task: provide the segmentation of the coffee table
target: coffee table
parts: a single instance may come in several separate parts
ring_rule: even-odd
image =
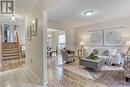
[[[84,66],[88,68],[93,68],[91,69],[99,70],[104,64],[105,66],[105,58],[100,58],[98,57],[97,59],[93,59],[81,58],[79,64],[80,65]]]

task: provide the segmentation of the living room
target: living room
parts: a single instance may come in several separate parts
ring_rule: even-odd
[[[0,61],[0,87],[62,87],[130,87],[130,56],[129,52],[130,48],[130,38],[129,34],[130,22],[130,0],[8,0],[1,0],[0,3],[4,2],[2,7],[6,7],[7,14],[0,14],[0,19],[2,24],[8,23],[9,19],[14,26],[14,30],[18,30],[20,36],[20,41],[25,40],[24,44],[26,44],[26,52],[22,52],[25,62],[21,63],[19,60],[6,62]],[[16,48],[15,49],[14,53],[19,55],[20,50],[19,49],[19,40],[16,39],[18,43],[13,44],[13,46],[3,46],[6,54],[5,57],[12,55],[12,48]],[[57,41],[55,34],[57,32],[49,33],[47,31],[48,27],[50,29],[58,29],[58,31],[65,31],[58,34],[64,39]],[[55,54],[58,45],[62,45],[63,49],[59,50],[58,55],[47,56],[48,51],[47,48],[52,49],[50,52]],[[10,5],[14,6],[15,9],[16,7],[16,11],[9,15],[8,11],[10,12]],[[5,37],[5,42],[9,41]],[[0,55],[2,59],[5,55]],[[17,22],[18,18],[22,21]],[[2,33],[0,38],[2,42]],[[6,34],[10,34],[5,30]],[[5,52],[1,48],[1,52]],[[11,10],[13,11],[13,6]],[[7,25],[5,28],[9,27]],[[2,43],[0,47],[2,48]],[[53,42],[53,44],[50,43]]]
[[[97,2],[96,0],[88,1],[83,0],[81,1],[76,1],[74,2],[73,0],[69,1],[64,1],[64,0],[60,2],[59,1],[60,5],[58,5],[54,8],[50,10],[49,15],[49,20],[52,24],[51,25],[55,27],[62,27],[66,28],[67,31],[71,30],[70,33],[66,32],[66,38],[69,38],[69,40],[66,40],[66,49],[62,49],[64,50],[69,54],[68,50],[70,51],[74,51],[75,53],[73,59],[70,59],[73,61],[69,61],[69,55],[68,57],[67,64],[65,62],[61,64],[57,64],[58,66],[66,71],[79,75],[84,78],[85,77],[105,85],[105,86],[112,87],[130,87],[129,78],[129,72],[130,68],[129,63],[129,52],[130,38],[129,34],[130,30],[130,27],[129,22],[130,24],[129,9],[128,0],[122,1],[117,0],[113,1],[99,1]],[[61,57],[63,58],[59,58],[60,61],[64,60],[64,56]],[[73,34],[71,38],[71,32],[74,32],[74,36],[73,38]],[[68,28],[65,26],[61,26],[61,25],[66,25],[70,27]],[[74,43],[68,42],[74,40]],[[52,21],[56,21],[53,25]],[[72,49],[71,46],[75,46]],[[53,14],[56,13],[56,15]],[[92,54],[93,52],[94,56]],[[65,10],[60,10],[63,9]]]

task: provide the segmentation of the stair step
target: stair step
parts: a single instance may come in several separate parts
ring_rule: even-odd
[[[2,46],[2,48],[15,48],[17,46]]]
[[[13,49],[18,47],[3,47],[3,49]]]
[[[16,42],[2,42],[2,44],[16,44]]]
[[[20,54],[18,53],[10,53],[8,54],[3,54],[3,57],[10,56],[15,56]]]
[[[16,45],[16,43],[5,43],[2,45]]]
[[[20,58],[20,54],[18,49],[16,45],[16,42],[4,42],[3,44],[2,42],[3,54],[3,60],[8,60],[13,59]]]
[[[9,49],[3,49],[3,51],[11,51],[18,50],[18,48],[11,48],[13,49],[7,48]]]
[[[18,50],[14,50],[10,51],[3,51],[3,54],[15,53],[18,53]]]
[[[2,45],[2,47],[16,47],[16,45]]]
[[[11,56],[9,57],[3,57],[3,60],[7,60],[16,59],[20,57],[18,56]]]
[[[3,58],[9,58],[12,57],[10,58],[15,57],[19,57],[19,55],[13,55],[11,56],[3,56]]]

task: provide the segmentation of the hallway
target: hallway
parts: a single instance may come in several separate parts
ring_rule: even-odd
[[[1,66],[0,71],[0,87],[39,87],[43,87],[39,85],[41,84],[38,84],[35,80],[34,76],[31,74],[30,73],[24,66],[23,68],[24,64],[23,63],[12,60],[13,61],[8,61],[7,63],[3,62],[5,63]]]

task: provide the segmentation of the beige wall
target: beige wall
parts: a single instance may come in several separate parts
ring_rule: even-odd
[[[124,30],[126,41],[129,40],[130,40],[130,34],[129,36],[130,28],[130,17],[126,18],[124,18],[116,20],[106,22],[94,24],[90,25],[77,28],[76,27],[76,31],[74,32],[76,32],[75,36],[76,40],[76,49],[79,49],[80,48],[79,44],[81,41],[85,41],[89,38],[88,31],[101,30],[108,29],[116,27],[122,27],[120,26],[124,27],[125,32]],[[122,47],[113,47],[116,48],[122,49]],[[89,46],[87,47],[91,47],[95,48],[95,46]],[[113,48],[112,46],[111,48]]]
[[[45,9],[43,9],[44,7],[44,0],[40,0],[33,9],[30,14],[30,16],[29,14],[26,18],[26,34],[27,34],[27,30],[30,26],[33,20],[36,18],[38,19],[38,24],[37,22],[38,27],[37,30],[37,34],[36,36],[32,36],[32,40],[30,41],[27,40],[27,35],[26,36],[26,65],[37,77],[40,81],[42,83],[45,85],[47,84],[48,75],[46,74],[48,74],[47,69],[47,45],[46,47],[47,41],[46,43],[47,39],[46,41],[47,35],[47,15]]]

